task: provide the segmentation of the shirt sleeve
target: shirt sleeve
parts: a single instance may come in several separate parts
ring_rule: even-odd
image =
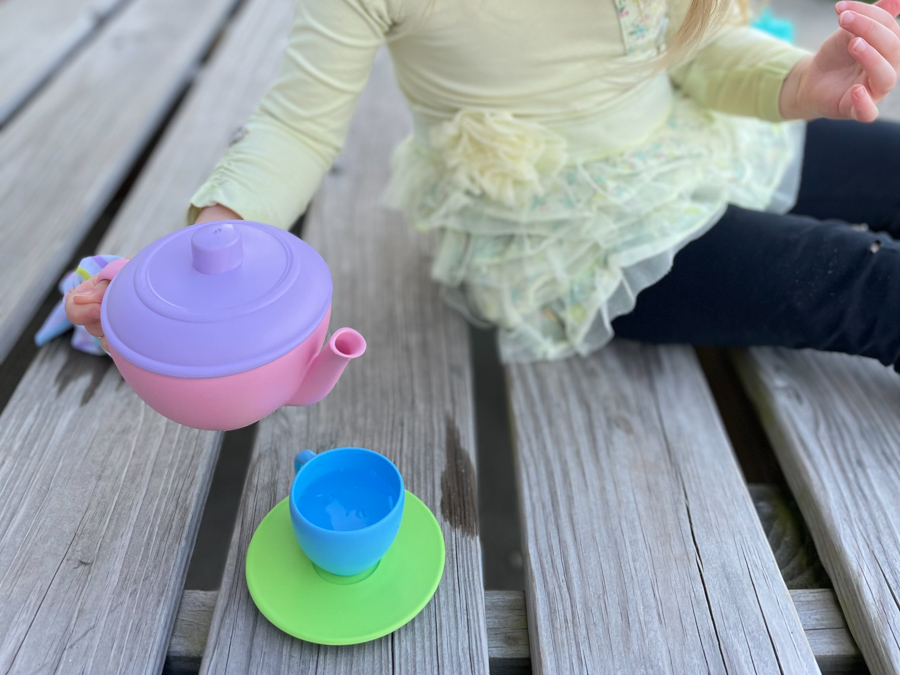
[[[226,206],[244,218],[287,228],[303,213],[322,178],[341,149],[359,96],[370,74],[376,52],[394,22],[386,0],[295,0],[295,13],[279,76],[208,179],[192,197],[187,219],[192,223],[201,208],[215,204]]]
[[[779,98],[783,82],[795,64],[810,53],[747,25],[734,2],[725,20],[686,61],[670,68],[669,73],[673,83],[695,100],[707,108],[737,115],[756,117],[768,121],[780,121],[784,120],[779,109]],[[677,5],[673,11],[678,19],[682,18],[685,8]],[[672,22],[676,27],[681,24],[678,20]]]

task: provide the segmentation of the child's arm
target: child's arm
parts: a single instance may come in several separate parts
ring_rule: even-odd
[[[842,26],[814,56],[747,26],[726,25],[714,33],[708,42],[695,51],[692,59],[669,70],[674,83],[706,107],[734,114],[753,116],[772,121],[795,118],[834,117],[853,117],[867,121],[878,115],[873,102],[862,115],[850,104],[853,97],[862,104],[867,102],[860,97],[865,88],[872,99],[880,100],[893,86],[900,57],[900,32],[893,18],[900,7],[900,0],[881,0],[875,7],[856,2],[845,3],[860,13],[865,12],[874,18],[865,17],[852,29],[841,21]],[[872,33],[872,25],[878,23],[877,49],[862,56],[851,49],[855,36]],[[870,79],[875,89],[868,90]]]
[[[385,40],[386,35],[399,21],[399,0],[295,0],[295,14],[279,77],[207,181],[193,196],[188,220],[194,223],[200,210],[214,204],[224,205],[244,218],[289,228],[302,212],[341,148],[360,93],[368,78],[376,51]]]
[[[736,2],[732,0],[722,0],[729,4],[728,12],[721,25],[709,30],[702,44],[693,46],[686,59],[681,60],[668,70],[673,83],[705,107],[733,114],[751,116],[770,121],[779,121],[783,119],[779,109],[779,94],[785,79],[796,64],[809,55],[808,51],[797,48],[770,35],[746,25],[746,20]],[[670,0],[669,40],[679,28],[690,0]]]
[[[295,0],[295,15],[280,75],[244,129],[242,137],[234,143],[203,186],[193,196],[189,216],[189,223],[244,218],[288,228],[301,214],[342,145],[358,97],[367,79],[377,49],[396,20],[395,0]],[[109,282],[90,279],[66,295],[66,314],[72,323],[85,326],[107,348],[100,321],[100,304]]]

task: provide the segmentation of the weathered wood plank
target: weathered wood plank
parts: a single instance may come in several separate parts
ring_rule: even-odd
[[[896,562],[900,546],[900,511],[897,507],[897,408],[900,386],[895,374],[862,359],[829,355],[795,354],[763,349],[736,356],[747,387],[753,394],[786,475],[845,608],[850,625],[873,672],[898,672],[900,665],[900,570]],[[833,7],[810,0],[777,0],[775,7],[796,23],[798,44],[814,50],[836,27]],[[900,121],[900,91],[895,91],[880,106],[882,119]]]
[[[859,650],[849,630],[834,592],[829,589],[795,589],[790,592],[811,648],[823,673],[869,673]]]
[[[0,593],[0,672],[158,673],[163,663],[167,642],[219,444],[219,435],[194,431],[165,421],[130,392],[109,360],[76,353],[60,340],[40,352],[0,418]]]
[[[72,352],[62,341],[41,351],[0,418],[0,570],[0,670],[159,673],[164,658],[193,543],[222,435],[188,430],[168,422],[142,404],[124,384],[109,361]],[[188,196],[216,160],[235,126],[230,117],[212,114],[212,93],[208,87],[190,95],[177,124],[162,146],[99,247],[104,252],[129,253],[182,224]],[[261,73],[249,50],[241,63],[230,54],[214,56],[207,70],[220,98],[242,104],[224,83],[262,92],[275,67]],[[177,10],[177,20],[212,18],[209,4],[191,3],[197,10]],[[215,26],[186,25],[184,30],[206,39]],[[152,25],[146,5],[138,19],[129,19],[132,29]],[[155,0],[156,10],[172,14],[172,2]],[[223,18],[228,4],[219,3],[215,17]],[[191,144],[183,134],[193,134]]]
[[[861,656],[848,630],[833,591],[826,589],[791,590],[791,596],[813,652],[824,675],[867,672]],[[523,591],[485,591],[485,610],[491,674],[531,673],[525,595]],[[197,672],[213,613],[217,591],[185,591],[175,623],[164,675],[185,675]]]
[[[183,593],[175,620],[163,670],[163,675],[186,675],[198,672],[208,635],[214,609],[219,591],[201,591],[191,590]]]
[[[525,596],[523,591],[485,591],[485,611],[486,615],[491,675],[531,675],[531,669]]]
[[[439,302],[437,291],[429,281],[425,241],[408,233],[401,217],[376,205],[386,181],[389,153],[410,125],[391,75],[386,53],[381,54],[361,100],[338,172],[328,175],[305,222],[305,237],[328,260],[334,279],[334,327],[350,324],[362,332],[370,343],[365,357],[352,364],[335,390],[321,403],[305,409],[283,409],[261,423],[203,666],[203,673],[284,672],[305,667],[310,672],[487,673],[488,655],[476,511],[472,398],[466,325]],[[321,647],[285,636],[265,620],[251,602],[244,577],[245,554],[251,535],[265,514],[287,494],[292,478],[291,458],[302,446],[320,450],[344,445],[362,445],[384,453],[396,463],[409,489],[427,504],[441,523],[447,550],[446,569],[435,597],[417,618],[390,636],[357,647]]]
[[[88,39],[100,23],[126,0],[6,0],[0,3],[0,128],[9,118],[64,62],[68,56]]]
[[[76,247],[125,176],[132,163],[182,89],[221,26],[235,0],[136,0],[103,27],[97,36],[26,109],[0,132],[0,235],[5,243],[0,249],[0,285],[8,289],[0,298],[0,359],[4,358],[48,290],[55,284]]]
[[[740,372],[760,416],[846,614],[849,625],[872,673],[894,673],[900,670],[900,500],[896,499],[900,476],[898,441],[900,434],[900,380],[894,372],[870,360],[850,356],[775,349],[756,349],[734,353]]]
[[[866,672],[864,662],[847,628],[833,591],[826,589],[790,590],[799,618],[823,675]],[[492,673],[499,671],[518,669],[530,672],[525,593],[521,591],[487,591],[485,595]]]
[[[526,585],[532,664],[535,673],[600,672],[819,672],[764,535],[693,351],[681,346],[658,348],[616,341],[591,358],[507,367],[517,442],[518,474],[526,543]]]
[[[163,234],[184,226],[190,197],[206,179],[227,148],[235,133],[251,113],[277,73],[292,14],[292,0],[244,0],[244,4],[231,22],[210,59],[198,75],[190,92],[166,130],[117,216],[117,225],[105,239],[102,251],[130,255]],[[148,203],[158,205],[153,209],[147,209]]]

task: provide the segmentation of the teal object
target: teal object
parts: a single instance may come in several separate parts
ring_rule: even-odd
[[[762,9],[756,20],[752,22],[752,26],[786,42],[793,44],[795,33],[793,21],[779,17],[767,6]]]
[[[323,570],[337,576],[351,576],[363,573],[377,563],[391,546],[400,527],[406,494],[402,477],[394,464],[381,454],[364,448],[344,447],[317,454],[308,450],[300,452],[293,461],[296,475],[290,491],[290,511],[292,527],[297,541],[308,557]]]

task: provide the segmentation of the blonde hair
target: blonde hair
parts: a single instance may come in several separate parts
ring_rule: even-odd
[[[702,46],[715,30],[724,24],[745,25],[749,19],[748,0],[690,0],[690,4],[679,26],[656,65],[661,69],[687,58],[690,53]],[[674,21],[673,10],[677,3],[669,0],[669,19]]]

